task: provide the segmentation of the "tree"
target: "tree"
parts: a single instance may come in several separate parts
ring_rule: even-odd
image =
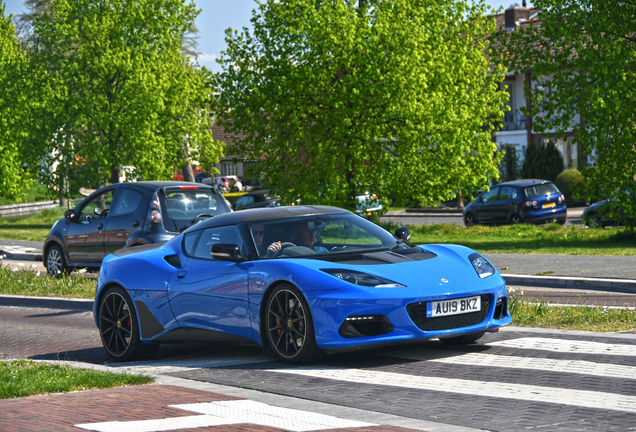
[[[252,13],[253,31],[226,31],[228,47],[220,60],[222,71],[215,78],[219,94],[216,110],[219,123],[229,131],[245,137],[233,143],[233,152],[248,160],[255,160],[254,173],[263,173],[265,181],[289,202],[301,196],[304,202],[322,203],[354,208],[357,189],[369,187],[382,196],[392,195],[399,199],[429,201],[452,198],[460,190],[468,195],[498,176],[496,146],[490,139],[494,130],[493,119],[501,119],[504,94],[497,91],[498,83],[503,80],[503,70],[490,64],[484,53],[487,34],[494,30],[495,18],[486,16],[483,2],[470,6],[463,1],[397,0],[370,0],[362,2],[347,0],[268,0]]]
[[[500,35],[500,52],[508,52],[506,64],[510,70],[532,71],[534,80],[541,84],[534,88],[526,88],[531,100],[530,114],[534,116],[533,128],[538,132],[562,139],[570,130],[574,135],[574,141],[579,143],[587,155],[592,156],[593,163],[582,171],[587,181],[587,198],[593,200],[602,199],[618,191],[618,200],[612,203],[612,212],[617,215],[621,208],[631,220],[636,220],[636,205],[628,193],[634,192],[636,181],[636,122],[634,111],[636,100],[636,3],[627,1],[603,0],[535,0],[534,5],[540,12],[540,20],[517,31]]]
[[[551,140],[545,145],[537,147],[532,145],[528,146],[522,168],[522,177],[527,178],[532,178],[548,180],[554,182],[559,174],[564,170],[564,160],[560,152]]]
[[[19,44],[16,38],[11,16],[6,17],[4,1],[0,0],[0,144],[0,197],[15,198],[23,195],[23,190],[32,182],[32,177],[23,169],[24,165],[32,161],[24,150],[23,142],[25,137],[24,128],[25,113],[29,110],[30,100],[23,91],[26,84],[25,75],[28,65],[28,60],[25,53],[21,51]]]
[[[141,179],[172,179],[172,172],[195,159],[203,162],[218,161],[223,147],[212,138],[208,106],[211,95],[211,74],[206,68],[198,68],[181,52],[183,36],[192,25],[198,12],[192,4],[186,5],[184,0],[57,0],[51,3],[51,12],[36,18],[34,24],[33,64],[42,76],[40,92],[45,102],[39,112],[39,120],[33,144],[42,146],[42,153],[48,155],[47,165],[56,170],[44,173],[51,183],[61,185],[67,179],[77,178],[83,185],[97,186],[107,181],[118,182],[121,166],[135,165],[134,176]]]

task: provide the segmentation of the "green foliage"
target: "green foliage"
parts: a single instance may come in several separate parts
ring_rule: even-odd
[[[0,1],[0,196],[13,200],[20,198],[23,194],[23,189],[32,182],[32,178],[29,174],[24,172],[23,163],[33,163],[24,150],[23,141],[25,137],[25,118],[24,113],[32,103],[23,90],[26,83],[26,72],[28,65],[28,59],[25,53],[21,51],[19,44],[15,36],[15,30],[11,17],[6,17],[4,1]]]
[[[563,193],[568,203],[582,200],[585,202],[585,193],[583,189],[584,183],[584,179],[581,173],[575,168],[569,168],[558,175],[555,181],[555,184],[559,190]]]
[[[633,147],[636,137],[636,123],[633,118],[636,90],[636,41],[633,22],[636,15],[636,4],[632,2],[588,0],[535,0],[533,4],[540,12],[540,21],[523,26],[523,30],[501,34],[498,38],[497,50],[499,54],[507,53],[505,58],[507,67],[512,70],[532,70],[536,85],[525,90],[530,93],[530,113],[534,116],[533,129],[541,133],[553,133],[556,138],[564,138],[571,133],[587,155],[594,155],[593,163],[581,172],[588,182],[587,199],[593,201],[604,199],[618,190],[633,190],[636,176],[636,152]],[[616,214],[623,212],[629,221],[636,221],[636,205],[627,193],[611,204]]]
[[[212,120],[208,113],[211,74],[206,68],[199,68],[181,53],[183,37],[191,27],[198,12],[192,3],[186,5],[184,0],[114,0],[105,2],[96,0],[57,0],[51,4],[51,13],[36,17],[34,22],[33,75],[38,77],[37,98],[42,102],[35,113],[39,120],[33,127],[31,144],[45,157],[46,166],[52,169],[43,173],[46,182],[56,185],[68,194],[68,179],[80,186],[99,186],[108,181],[117,182],[121,166],[135,166],[132,176],[140,179],[171,179],[173,172],[193,158],[203,163],[213,163],[219,160],[223,147],[213,140],[211,130]]]
[[[505,182],[515,180],[521,178],[521,171],[522,165],[515,146],[507,144],[502,146],[501,150],[503,150],[504,154],[499,169],[500,181]]]
[[[549,141],[547,144],[539,147],[532,145],[528,145],[522,168],[522,178],[531,178],[549,180],[554,182],[559,174],[563,171],[564,165],[563,157],[552,141]]]
[[[153,382],[154,378],[146,376],[120,373],[113,373],[91,369],[81,368],[58,362],[26,360],[12,360],[8,361],[0,361],[0,399],[5,399],[49,393],[54,393],[76,391],[90,389],[119,387],[117,386],[147,384]]]
[[[354,208],[356,190],[362,186],[374,191],[382,198],[390,195],[393,202],[429,202],[453,198],[459,189],[467,195],[485,186],[489,179],[498,177],[496,146],[489,138],[502,117],[505,94],[496,90],[504,77],[502,67],[493,67],[483,52],[489,40],[485,37],[495,29],[494,16],[485,14],[486,6],[481,0],[472,5],[456,0],[433,2],[421,0],[372,0],[366,1],[268,0],[252,13],[253,31],[226,31],[228,47],[220,61],[222,69],[214,81],[220,93],[216,110],[221,125],[231,132],[244,135],[244,140],[233,143],[233,152],[255,162],[253,173],[263,173],[263,182],[289,203],[300,197],[306,202]]]

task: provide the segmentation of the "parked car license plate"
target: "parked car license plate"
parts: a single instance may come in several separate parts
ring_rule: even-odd
[[[543,204],[542,208],[548,208],[556,206],[556,203],[554,202],[551,203]]]
[[[427,317],[433,317],[453,315],[475,312],[481,310],[481,297],[479,296],[465,298],[430,302],[427,303]]]

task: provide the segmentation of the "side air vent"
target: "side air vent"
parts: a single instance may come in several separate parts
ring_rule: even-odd
[[[167,263],[176,268],[181,268],[181,265],[180,256],[175,254],[173,255],[165,256],[164,259]]]

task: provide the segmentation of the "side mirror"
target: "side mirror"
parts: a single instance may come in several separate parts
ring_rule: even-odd
[[[69,220],[74,220],[75,216],[75,213],[73,209],[69,209],[64,212],[64,217]]]
[[[411,236],[410,230],[409,228],[404,226],[404,227],[397,228],[395,231],[395,237],[400,240],[401,240],[406,243],[410,242]]]
[[[215,259],[224,261],[241,262],[248,260],[240,255],[240,247],[235,244],[219,244],[212,245],[211,250],[211,256]]]

